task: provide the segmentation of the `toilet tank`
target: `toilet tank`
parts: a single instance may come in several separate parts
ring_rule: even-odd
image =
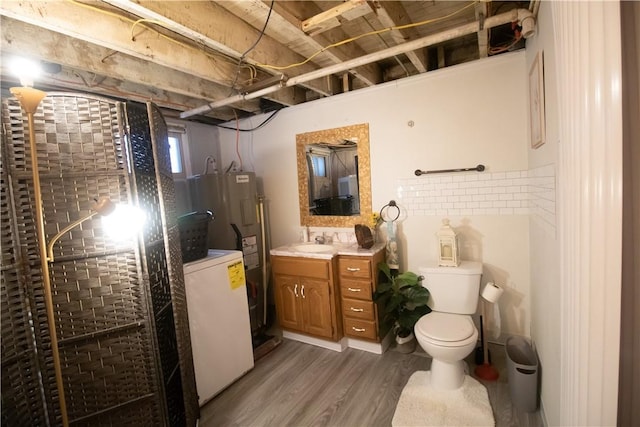
[[[458,267],[439,267],[437,263],[429,264],[419,269],[420,273],[424,278],[421,284],[431,292],[428,304],[433,311],[439,312],[461,314],[475,314],[479,296],[480,282],[482,271],[482,263],[473,261],[462,261]]]

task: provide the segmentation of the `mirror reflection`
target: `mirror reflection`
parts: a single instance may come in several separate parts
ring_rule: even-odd
[[[356,139],[309,144],[305,146],[307,165],[307,170],[309,194],[309,210],[311,215],[342,215],[347,216],[360,214],[358,183],[358,166],[357,143]]]
[[[368,124],[355,125],[300,134],[296,136],[297,147],[301,221],[302,225],[344,226],[365,222],[371,212]]]

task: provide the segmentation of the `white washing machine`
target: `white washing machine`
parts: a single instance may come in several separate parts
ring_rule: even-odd
[[[184,272],[188,314],[198,397],[200,407],[251,369],[254,365],[248,302],[247,296],[242,251],[210,250],[205,258],[184,264]]]

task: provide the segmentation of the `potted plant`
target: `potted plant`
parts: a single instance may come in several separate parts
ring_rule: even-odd
[[[399,274],[392,272],[386,263],[380,262],[377,267],[381,273],[377,287],[373,297],[377,304],[381,313],[381,322],[384,331],[391,327],[394,331],[396,336],[397,350],[404,352],[412,352],[415,348],[415,338],[413,334],[413,329],[417,321],[423,316],[431,312],[427,304],[429,297],[429,291],[421,285],[419,276],[412,272],[406,272]]]

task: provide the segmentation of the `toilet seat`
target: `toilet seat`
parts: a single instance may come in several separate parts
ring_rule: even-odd
[[[431,344],[444,347],[456,347],[465,345],[470,341],[476,342],[478,332],[470,316],[457,314],[432,312],[419,319],[415,326],[415,334],[420,335]]]

